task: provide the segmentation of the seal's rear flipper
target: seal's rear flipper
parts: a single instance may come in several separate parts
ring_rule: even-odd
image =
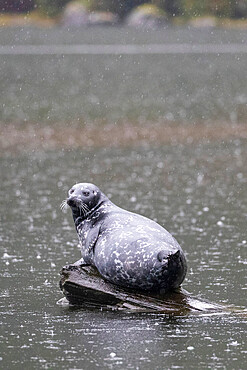
[[[159,262],[161,262],[162,265],[167,267],[172,263],[176,261],[180,258],[180,250],[178,250],[174,253],[170,254],[168,254],[168,256],[166,251],[161,251],[157,254],[157,258]]]
[[[168,257],[168,261],[171,262],[172,261],[176,261],[180,256],[180,250],[176,250],[178,251],[173,254],[170,254]]]

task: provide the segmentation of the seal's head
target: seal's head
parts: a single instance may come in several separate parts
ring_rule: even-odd
[[[79,217],[85,218],[90,213],[99,205],[105,200],[108,199],[104,195],[99,188],[92,184],[88,183],[78,183],[71,188],[68,193],[67,203],[71,208],[74,220],[74,221]]]

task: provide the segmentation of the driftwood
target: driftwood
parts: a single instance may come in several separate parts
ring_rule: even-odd
[[[193,297],[187,292],[181,288],[162,296],[158,295],[148,295],[139,293],[122,288],[105,281],[99,274],[94,267],[83,264],[80,260],[74,264],[63,267],[61,274],[60,287],[67,300],[70,305],[84,307],[97,307],[103,309],[125,310],[144,311],[151,312],[149,311],[160,312],[176,315],[184,315],[193,312],[218,312],[223,310],[223,307],[200,300]]]

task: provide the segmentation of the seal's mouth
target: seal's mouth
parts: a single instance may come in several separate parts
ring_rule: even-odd
[[[79,208],[80,202],[79,200],[74,197],[72,198],[68,198],[67,200],[67,204],[72,208]]]
[[[74,213],[78,216],[86,216],[90,210],[87,204],[80,199],[79,199],[76,197],[71,197],[67,199],[67,206],[68,204],[71,208],[73,213]]]
[[[74,212],[77,208],[79,211],[80,205],[81,202],[75,199],[75,196],[74,199],[70,198],[63,200],[61,204],[60,203],[60,207],[62,211],[68,207],[69,205]]]

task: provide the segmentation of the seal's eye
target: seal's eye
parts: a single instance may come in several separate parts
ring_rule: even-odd
[[[69,193],[71,194],[74,193],[74,189],[70,189]]]
[[[87,191],[84,191],[83,193],[82,191],[83,196],[89,197],[88,196],[91,194]]]

